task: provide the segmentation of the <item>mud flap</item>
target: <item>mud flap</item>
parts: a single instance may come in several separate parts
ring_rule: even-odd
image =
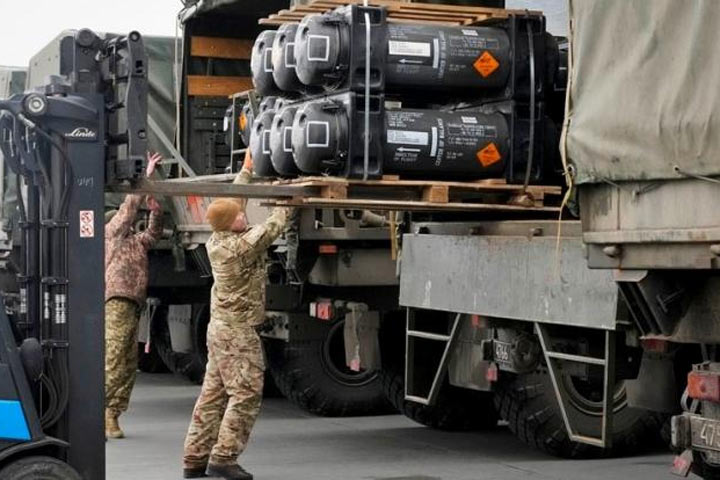
[[[381,363],[378,331],[380,324],[379,311],[369,311],[367,304],[355,303],[348,303],[349,312],[345,315],[344,334],[346,364],[352,371],[373,371],[379,369]]]

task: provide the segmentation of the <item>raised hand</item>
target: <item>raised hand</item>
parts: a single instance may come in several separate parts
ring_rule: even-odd
[[[245,170],[247,170],[252,171],[253,165],[253,161],[249,149],[246,152],[243,167],[241,167]]]
[[[148,152],[148,162],[146,172],[146,177],[150,178],[154,172],[158,164],[162,162],[163,158],[159,153],[152,153]]]

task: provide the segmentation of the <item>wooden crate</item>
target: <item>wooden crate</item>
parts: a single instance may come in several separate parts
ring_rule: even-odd
[[[510,10],[494,8],[452,5],[422,4],[392,0],[372,0],[368,2],[370,6],[384,6],[387,10],[389,23],[412,23],[446,25],[455,26],[470,25],[491,19],[501,19],[513,14],[524,15],[543,15],[538,11]],[[259,20],[260,25],[280,25],[284,23],[298,23],[305,15],[325,13],[347,4],[362,4],[362,0],[315,0],[306,5],[301,5],[286,9]]]

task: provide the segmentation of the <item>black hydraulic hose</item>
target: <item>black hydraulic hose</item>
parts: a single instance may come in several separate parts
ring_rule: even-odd
[[[48,428],[54,425],[61,419],[64,414],[69,402],[69,377],[67,369],[66,361],[58,361],[58,371],[51,367],[51,377],[58,379],[59,383],[57,387],[59,394],[58,403],[53,416],[48,420],[46,428]]]
[[[18,209],[20,215],[20,219],[22,223],[27,223],[27,216],[24,202],[22,192],[22,181],[23,177],[19,174],[15,176],[17,193]]]
[[[65,188],[62,194],[60,205],[60,213],[61,215],[53,219],[57,221],[63,219],[67,212],[72,185],[73,172],[71,163],[65,147],[58,142],[52,135],[37,127],[35,131],[45,138],[59,153],[64,165],[66,175],[65,184]]]
[[[41,424],[43,428],[49,427],[49,420],[56,414],[58,402],[58,395],[55,386],[49,378],[43,374],[40,379],[42,385],[47,393],[48,401],[48,405],[43,411],[41,417]],[[42,401],[42,394],[41,396],[41,403]]]

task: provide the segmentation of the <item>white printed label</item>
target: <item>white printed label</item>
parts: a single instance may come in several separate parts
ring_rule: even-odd
[[[475,117],[461,116],[462,122],[466,124],[476,124],[478,123],[476,118]]]
[[[478,32],[475,30],[466,29],[462,29],[462,33],[467,36],[471,36],[476,37],[478,36]]]
[[[284,127],[283,134],[283,151],[286,152],[291,153],[292,151],[292,127]]]
[[[330,37],[323,35],[308,35],[306,59],[311,62],[326,62],[329,60],[330,44]],[[321,51],[321,54],[317,53]]]
[[[94,221],[94,210],[82,210],[79,212],[80,228],[80,238],[95,238]]]
[[[329,122],[321,121],[308,121],[306,131],[306,146],[309,148],[324,148],[329,146]]]
[[[270,48],[266,48],[264,52],[264,58],[263,56],[264,62],[263,61],[264,67],[264,71],[268,73],[272,73],[273,71],[272,59],[271,57],[272,51]]]
[[[262,153],[265,154],[271,154],[270,143],[270,137],[271,131],[267,129],[266,129],[262,131]]]
[[[392,55],[411,56],[420,57],[431,57],[431,44],[424,42],[391,41],[389,41],[389,54]]]
[[[395,130],[387,130],[387,142],[392,144],[417,145],[426,146],[429,142],[429,137],[428,132]]]

